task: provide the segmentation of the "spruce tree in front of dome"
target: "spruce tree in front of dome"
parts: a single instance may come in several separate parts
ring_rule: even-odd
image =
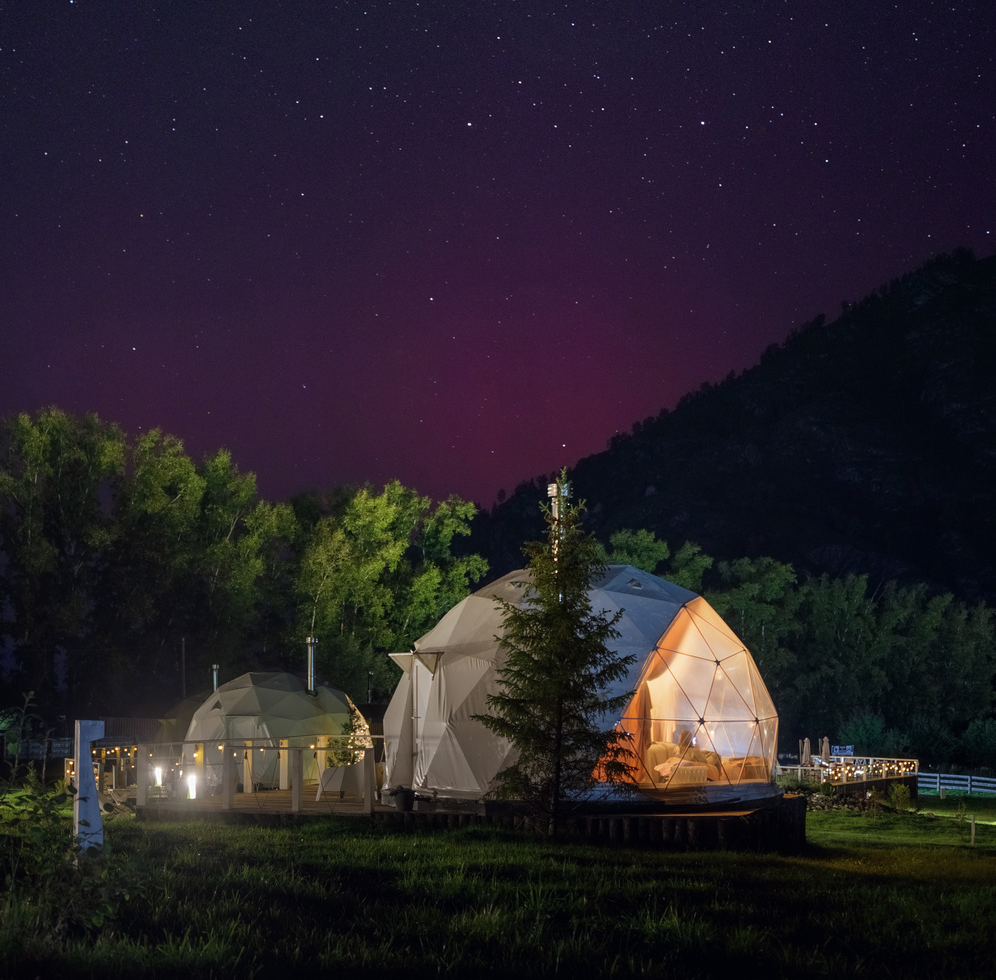
[[[598,542],[581,528],[582,504],[571,506],[565,472],[558,483],[550,486],[552,506],[545,509],[547,541],[528,543],[524,549],[532,579],[522,606],[498,599],[503,609],[503,632],[499,642],[506,659],[498,671],[500,691],[488,697],[489,714],[478,717],[487,728],[516,745],[518,759],[496,775],[494,790],[497,797],[521,801],[546,819],[550,834],[557,833],[568,810],[594,785],[596,768],[600,779],[623,780],[628,774],[622,734],[599,726],[605,716],[619,713],[632,695],[608,696],[609,686],[625,677],[634,657],[618,655],[610,645],[620,635],[615,627],[622,614],[592,609],[588,586],[605,568]]]

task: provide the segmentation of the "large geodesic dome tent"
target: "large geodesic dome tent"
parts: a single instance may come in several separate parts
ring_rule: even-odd
[[[633,693],[620,717],[601,719],[605,728],[617,726],[629,736],[634,788],[654,799],[681,801],[718,802],[772,796],[772,775],[777,743],[777,713],[749,651],[703,597],[632,566],[611,565],[590,588],[591,609],[611,616],[622,609],[614,649],[635,658],[629,673],[609,694]],[[488,712],[487,695],[497,692],[502,614],[497,597],[522,606],[528,595],[530,573],[518,570],[463,599],[406,653],[391,654],[404,671],[385,716],[385,785],[439,798],[478,800],[485,796],[496,773],[514,757],[514,748],[473,719]]]
[[[218,687],[193,714],[186,733],[186,741],[204,744],[206,776],[209,786],[217,786],[221,782],[222,742],[251,742],[259,758],[253,766],[253,782],[262,786],[277,786],[279,755],[270,749],[284,743],[288,747],[313,747],[323,741],[327,745],[344,732],[366,732],[365,721],[345,693],[319,683],[310,691],[306,680],[292,673],[265,670],[246,673]],[[305,781],[318,780],[316,754],[305,753]]]

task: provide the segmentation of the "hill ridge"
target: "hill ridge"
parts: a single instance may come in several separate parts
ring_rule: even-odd
[[[687,394],[670,410],[636,423],[629,433],[613,436],[606,450],[580,460],[570,472],[577,498],[588,501],[588,526],[603,539],[619,527],[646,527],[675,546],[691,539],[716,558],[767,555],[792,563],[801,574],[860,572],[879,580],[920,581],[968,599],[996,600],[996,528],[993,517],[996,493],[996,255],[980,260],[965,248],[935,258],[846,307],[834,322],[820,315],[792,331],[783,343],[769,346],[755,366]],[[540,535],[539,504],[545,497],[546,474],[520,485],[510,497],[476,520],[472,546],[487,556],[496,575],[521,564],[521,542]]]

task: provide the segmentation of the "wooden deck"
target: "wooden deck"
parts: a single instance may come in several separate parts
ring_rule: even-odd
[[[567,820],[565,830],[570,836],[590,842],[659,848],[702,849],[796,850],[805,844],[805,797],[786,796],[776,805],[756,809],[710,812],[624,813],[580,815]],[[403,811],[375,802],[371,815],[361,799],[351,796],[340,798],[338,792],[326,793],[316,802],[317,784],[305,785],[300,811],[292,812],[291,790],[271,790],[253,794],[235,793],[230,809],[223,808],[220,795],[194,800],[154,800],[136,808],[139,821],[168,822],[201,819],[275,826],[336,816],[363,818],[408,831],[434,831],[486,824],[511,830],[538,831],[538,825],[526,816],[510,812],[483,813],[465,809],[456,810],[434,809]]]
[[[279,822],[333,816],[367,816],[363,801],[350,794],[341,798],[338,792],[326,792],[316,801],[317,783],[305,784],[302,788],[301,810],[292,811],[292,790],[265,790],[254,793],[233,793],[231,808],[224,808],[222,795],[205,796],[194,800],[165,798],[147,800],[144,805],[136,807],[139,820],[229,819],[235,822],[258,820],[262,822]],[[396,812],[395,808],[374,803],[374,811]]]

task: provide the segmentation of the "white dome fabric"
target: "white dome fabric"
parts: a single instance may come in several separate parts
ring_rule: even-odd
[[[609,694],[634,693],[622,715],[601,720],[605,728],[616,724],[629,734],[636,788],[655,798],[689,797],[712,801],[757,795],[758,784],[769,784],[777,741],[777,714],[748,650],[702,597],[632,566],[612,565],[590,588],[592,610],[611,616],[622,609],[615,650],[635,657],[631,671]],[[405,669],[385,716],[385,785],[409,787],[420,793],[443,798],[480,800],[488,791],[495,774],[514,757],[513,747],[472,718],[488,711],[486,696],[499,690],[497,672],[503,657],[498,645],[503,615],[497,596],[522,606],[530,581],[529,572],[517,570],[462,600],[406,653],[390,655]]]
[[[186,741],[204,743],[206,774],[210,786],[220,784],[221,754],[218,744],[224,741],[265,740],[267,745],[275,747],[284,739],[290,747],[317,745],[316,738],[340,735],[354,716],[365,733],[367,724],[344,692],[319,684],[314,692],[309,694],[305,680],[293,674],[276,671],[257,671],[244,674],[218,687],[194,713],[186,734]],[[263,751],[253,769],[253,782],[265,786],[277,785],[278,756],[274,751]],[[305,780],[317,781],[316,758],[305,752]]]

